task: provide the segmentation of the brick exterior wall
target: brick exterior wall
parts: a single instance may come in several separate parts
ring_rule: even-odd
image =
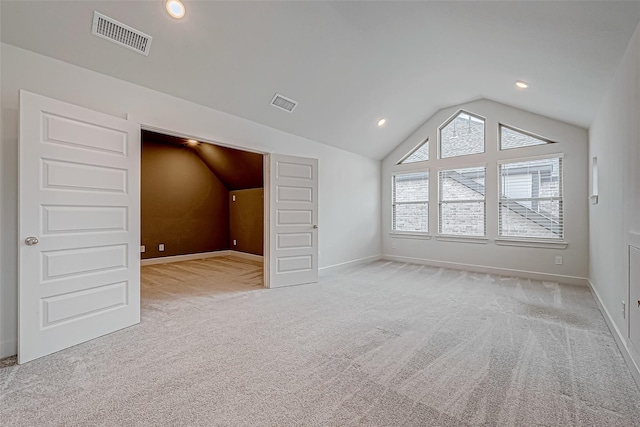
[[[503,126],[501,129],[501,149],[507,149],[523,147],[536,145],[540,145],[549,143],[548,141],[542,140],[522,133]]]
[[[440,152],[441,158],[455,157],[470,154],[481,153],[485,151],[484,142],[484,122],[474,118],[470,120],[465,113],[461,113],[440,131]]]
[[[503,236],[522,237],[547,238],[553,238],[557,237],[553,232],[537,224],[506,207],[502,207],[500,211],[500,217],[502,222]]]
[[[484,195],[480,193],[452,178],[444,178],[440,184],[440,192],[441,196],[439,233],[449,235],[460,235],[481,236],[485,236],[485,210]],[[481,186],[484,191],[484,178],[479,177],[472,180]],[[475,202],[463,203],[445,203],[452,200],[475,200]],[[464,173],[464,170],[458,170],[458,172]]]

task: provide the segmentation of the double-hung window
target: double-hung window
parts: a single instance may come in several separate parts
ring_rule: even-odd
[[[482,167],[450,169],[439,171],[439,234],[443,235],[464,236],[485,236],[485,176],[486,168]]]
[[[429,171],[419,171],[421,172],[401,173],[393,174],[392,191],[392,231],[399,232],[405,232],[428,233],[428,225]]]
[[[499,237],[523,238],[562,239],[564,235],[563,212],[562,177],[562,156],[557,155],[550,158],[511,162],[504,162],[499,165]]]

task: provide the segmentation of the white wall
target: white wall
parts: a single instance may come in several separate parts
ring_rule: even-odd
[[[510,274],[569,283],[585,284],[588,271],[588,245],[587,164],[588,152],[587,131],[581,128],[487,100],[481,100],[440,110],[382,161],[382,235],[384,256],[389,259],[406,260],[450,267],[465,267],[480,271]],[[479,243],[443,241],[434,237],[427,240],[422,239],[400,238],[391,235],[391,176],[394,171],[422,167],[418,164],[396,166],[397,162],[408,152],[427,136],[430,142],[430,161],[423,163],[430,169],[429,226],[431,236],[438,235],[437,215],[438,211],[437,174],[438,167],[451,167],[486,164],[486,222],[487,242]],[[497,177],[497,160],[545,155],[553,153],[564,153],[564,204],[566,248],[546,248],[497,245],[495,240],[498,236]],[[446,159],[437,159],[437,128],[460,109],[485,117],[485,153]],[[558,143],[498,151],[498,122],[545,137]],[[563,265],[555,265],[555,256],[563,256]]]
[[[626,316],[632,310],[638,310],[635,299],[629,301],[628,278],[629,244],[640,245],[640,32],[640,25],[634,35],[609,89],[599,107],[599,111],[589,131],[589,155],[598,158],[598,179],[599,203],[590,207],[589,229],[591,242],[590,247],[590,280],[605,311],[605,315],[613,324],[613,331],[624,345],[628,346],[628,324],[622,310],[622,301],[626,302]],[[629,347],[636,364],[640,365],[640,348]]]
[[[23,89],[120,117],[130,114],[134,119],[142,124],[241,148],[319,159],[319,234],[320,268],[380,255],[380,162],[344,151],[136,85],[2,43],[1,50],[1,92],[2,132],[0,186],[0,357],[15,354],[17,333],[17,251],[19,239],[24,236],[17,236],[18,152],[18,90]]]

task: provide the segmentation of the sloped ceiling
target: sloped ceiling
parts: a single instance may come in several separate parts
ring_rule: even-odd
[[[207,166],[220,180],[229,191],[263,187],[263,156],[259,154],[206,143],[200,143],[194,146],[189,145],[186,139],[143,130],[142,135],[143,141],[147,141],[183,147],[189,150],[193,150]]]
[[[381,159],[438,109],[484,97],[587,128],[640,19],[640,2],[603,1],[423,2],[250,2],[184,1],[188,10],[183,21],[173,20],[164,10],[164,1],[0,1],[2,41],[283,130],[376,159]],[[149,57],[145,57],[91,35],[91,22],[94,9],[154,37]],[[293,113],[284,112],[268,105],[276,91],[299,102]],[[526,80],[532,85],[526,92],[515,88],[516,79]],[[384,128],[378,128],[375,121],[384,116],[388,121]]]

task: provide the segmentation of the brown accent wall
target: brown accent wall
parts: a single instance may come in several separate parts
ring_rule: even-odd
[[[221,180],[229,190],[236,190],[258,188],[263,187],[263,155],[216,145],[204,143],[197,146],[195,150],[202,160]]]
[[[230,218],[230,245],[232,249],[242,252],[259,255],[263,255],[264,212],[263,188],[231,191],[229,194]],[[237,244],[233,245],[234,238]],[[232,200],[235,195],[235,201]]]
[[[141,165],[141,244],[146,246],[146,252],[142,254],[142,259],[229,249],[229,223],[229,192],[219,179],[211,171],[190,147],[156,142],[143,138]],[[159,252],[157,246],[161,243],[165,243],[165,252]]]

